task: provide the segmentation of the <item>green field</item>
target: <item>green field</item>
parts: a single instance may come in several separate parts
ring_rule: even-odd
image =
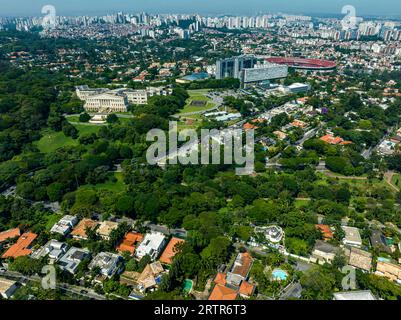
[[[392,184],[400,189],[401,189],[401,174],[394,174],[391,181]]]
[[[79,144],[78,140],[79,139],[75,140],[70,137],[66,137],[63,132],[56,132],[47,130],[43,132],[43,136],[36,144],[41,153],[50,153],[55,151],[60,148],[67,146],[75,146]],[[91,133],[97,133],[101,126],[81,125],[74,125],[77,129],[79,131],[79,135]]]
[[[78,191],[81,190],[93,189],[96,190],[105,190],[118,193],[126,191],[126,187],[123,180],[123,176],[122,173],[116,172],[115,174],[114,172],[114,176],[117,180],[118,181],[114,182],[110,180],[105,182],[105,183],[94,185],[86,185],[79,187]],[[113,174],[111,172],[111,174],[110,179]]]
[[[186,103],[186,106],[181,110],[179,114],[182,114],[194,112],[200,112],[208,110],[214,107],[214,104],[212,100],[205,96],[210,91],[208,90],[189,90],[188,93],[190,97],[188,99]],[[191,105],[192,101],[205,101],[208,103],[204,106],[200,106],[202,107]]]

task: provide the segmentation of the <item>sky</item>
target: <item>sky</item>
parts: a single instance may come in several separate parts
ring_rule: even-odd
[[[43,5],[55,5],[58,15],[67,15],[96,14],[121,11],[128,12],[138,12],[145,11],[151,13],[189,13],[212,14],[240,14],[247,15],[270,12],[301,13],[311,14],[318,13],[341,14],[341,10],[344,5],[353,5],[357,11],[357,15],[394,15],[401,16],[401,0],[0,0],[0,16],[40,16]]]

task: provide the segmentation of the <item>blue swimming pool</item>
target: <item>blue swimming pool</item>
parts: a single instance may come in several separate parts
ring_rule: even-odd
[[[286,271],[279,269],[275,269],[274,271],[273,269],[272,276],[273,280],[282,281],[286,280],[288,277],[288,273]]]

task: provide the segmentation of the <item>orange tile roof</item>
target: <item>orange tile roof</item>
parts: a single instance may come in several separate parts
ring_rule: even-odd
[[[333,135],[329,134],[328,135],[321,137],[320,140],[333,145],[339,145],[337,144],[344,145],[348,145],[353,143],[349,141],[345,141],[340,137],[334,137]]]
[[[120,252],[129,252],[133,255],[136,248],[136,245],[143,241],[143,234],[132,232],[130,232],[125,235],[125,237],[118,247],[115,249]]]
[[[236,291],[234,290],[221,285],[217,284],[210,295],[208,300],[215,300],[219,301],[226,300],[236,300],[236,299],[238,295]]]
[[[71,233],[72,236],[79,237],[85,239],[87,238],[86,231],[87,228],[93,229],[99,224],[95,221],[90,219],[84,219],[80,221],[80,222],[74,229]]]
[[[255,286],[246,281],[242,281],[241,286],[240,284],[239,292],[240,294],[248,297],[252,296],[255,290]]]
[[[15,258],[28,255],[33,251],[29,248],[31,244],[37,237],[37,235],[33,233],[29,232],[27,232],[20,236],[16,243],[12,246],[3,254],[2,258],[8,258],[10,257]]]
[[[254,129],[254,130],[258,129],[258,127],[252,124],[248,123],[247,123],[243,125],[243,129],[246,130]]]
[[[21,233],[19,228],[14,228],[16,229],[11,229],[0,233],[0,243],[6,240],[11,239],[17,237],[18,237],[22,234]]]
[[[161,256],[159,260],[160,260],[160,262],[167,264],[171,264],[173,258],[178,252],[175,245],[185,242],[185,240],[173,237],[169,242]]]
[[[223,287],[226,283],[226,274],[221,272],[219,272],[216,276],[214,280],[215,283],[218,284],[223,285]]]
[[[318,224],[317,223],[316,228],[319,229],[323,234],[323,236],[324,240],[328,240],[333,238],[333,232],[328,225]]]
[[[238,274],[244,278],[248,275],[249,272],[253,262],[252,258],[248,252],[244,252],[246,253],[240,253],[239,256],[235,262],[231,272],[234,274]],[[236,263],[239,262],[238,264]]]

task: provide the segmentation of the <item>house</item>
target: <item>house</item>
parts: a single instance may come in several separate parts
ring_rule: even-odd
[[[161,276],[164,272],[164,269],[162,265],[159,261],[157,261],[150,264],[148,264],[138,278],[137,282],[138,286],[138,290],[141,292],[144,292],[151,289],[156,287],[160,282],[161,280]]]
[[[69,272],[74,275],[77,271],[79,264],[84,260],[90,258],[90,254],[89,250],[72,247],[67,252],[58,262],[59,265],[61,269]]]
[[[377,299],[372,293],[370,290],[366,290],[362,291],[352,291],[338,292],[333,294],[334,298],[333,300],[377,300]]]
[[[4,278],[0,278],[0,295],[5,299],[9,299],[14,293],[18,287],[16,281],[11,280]]]
[[[145,235],[145,237],[139,246],[137,247],[136,252],[136,256],[140,259],[144,257],[145,255],[149,255],[151,257],[152,261],[156,260],[159,255],[160,255],[161,251],[164,247],[166,240],[166,238],[162,233],[158,232],[153,232]]]
[[[350,250],[349,261],[349,265],[353,266],[353,267],[361,269],[368,272],[371,270],[372,266],[372,256],[369,252],[353,247],[352,246]]]
[[[331,133],[320,138],[320,140],[326,143],[333,145],[348,145],[353,143],[350,141],[345,141],[340,137],[334,137]]]
[[[32,242],[37,238],[37,235],[33,233],[29,232],[27,232],[20,236],[16,243],[9,248],[3,255],[2,258],[16,258],[22,256],[26,256],[32,253],[31,246]]]
[[[99,226],[97,230],[97,233],[102,239],[107,241],[110,240],[110,235],[113,230],[117,229],[119,224],[117,222],[107,221],[103,221]]]
[[[175,237],[172,237],[162,254],[159,260],[161,263],[168,264],[172,264],[173,259],[175,255],[179,252],[176,246],[185,242],[186,241]]]
[[[63,217],[51,228],[50,232],[60,234],[64,236],[68,235],[71,231],[74,226],[78,223],[78,218],[75,216],[67,215]]]
[[[331,264],[333,260],[336,255],[340,250],[340,248],[332,245],[321,240],[317,240],[315,244],[314,249],[312,252],[312,257],[316,259],[320,264],[324,264],[326,262]]]
[[[358,228],[345,226],[340,227],[342,228],[345,234],[345,236],[342,241],[344,244],[345,245],[353,246],[357,247],[361,247],[362,245],[362,241]]]
[[[217,301],[221,301],[225,300],[229,301],[236,300],[238,296],[238,294],[236,290],[227,287],[219,284],[217,284],[213,289],[212,293],[210,295],[208,300]]]
[[[21,232],[19,228],[14,228],[16,229],[11,229],[6,231],[0,232],[0,243],[1,243],[7,240],[16,238],[20,236],[21,234]]]
[[[323,235],[323,239],[326,241],[333,239],[333,232],[330,227],[331,226],[320,224],[318,224],[314,226],[319,230],[320,230]]]
[[[32,253],[32,258],[36,259],[40,259],[44,257],[48,256],[51,262],[52,263],[56,262],[66,253],[68,246],[66,243],[60,242],[56,240],[50,240],[47,244],[38,250]]]
[[[229,285],[238,288],[240,287],[242,281],[246,281],[253,263],[253,259],[252,258],[248,252],[244,252],[246,253],[240,253],[238,254],[236,259],[230,272],[227,273],[227,279],[226,277],[227,285]]]
[[[245,252],[246,253],[239,253],[231,269],[228,273],[219,272],[216,276],[214,280],[215,286],[208,300],[235,300],[239,295],[244,298],[250,298],[254,293],[256,287],[247,281],[248,276],[253,263],[253,260],[249,253]]]
[[[370,240],[372,247],[376,250],[380,252],[392,253],[392,251],[390,247],[388,245],[385,237],[381,231],[377,230],[373,230],[371,233]]]
[[[381,276],[385,277],[390,280],[394,281],[400,284],[401,284],[401,266],[385,261],[378,261],[377,263],[376,270],[375,274]]]
[[[112,253],[104,252],[102,252],[95,256],[95,257],[91,262],[88,267],[91,271],[95,268],[99,268],[102,275],[109,278],[120,271],[122,263],[122,258],[120,255]]]
[[[133,255],[138,244],[142,242],[143,238],[143,235],[139,233],[134,232],[130,232],[125,235],[125,236],[122,242],[117,246],[116,250],[121,253],[125,252],[129,252],[132,256]]]
[[[83,240],[87,240],[88,238],[86,232],[87,229],[96,229],[99,223],[90,219],[84,219],[79,222],[79,223],[74,229],[71,233],[71,234],[74,239]]]

